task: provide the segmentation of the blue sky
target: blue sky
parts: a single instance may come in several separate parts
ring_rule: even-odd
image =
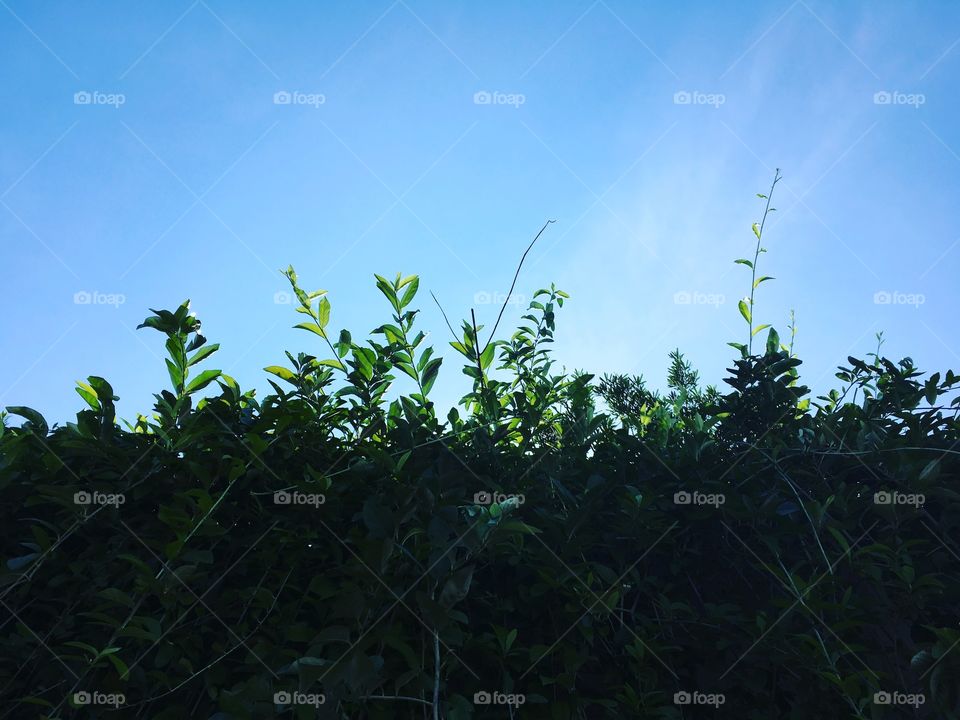
[[[735,352],[724,343],[747,336],[735,305],[749,290],[749,272],[732,260],[752,255],[753,233],[775,166],[782,170],[759,270],[777,279],[760,287],[754,316],[785,334],[791,308],[796,310],[802,379],[820,393],[836,385],[835,366],[874,350],[876,331],[885,330],[887,356],[911,356],[924,371],[960,368],[956,319],[960,242],[956,203],[960,188],[960,4],[940,2],[635,3],[605,0],[545,4],[428,2],[272,3],[179,0],[145,5],[0,0],[0,92],[0,252],[6,301],[0,327],[0,405],[30,405],[61,424],[83,406],[73,382],[95,373],[113,383],[124,419],[151,410],[152,394],[168,384],[159,334],[135,328],[151,308],[173,308],[189,296],[210,341],[222,343],[214,364],[246,386],[267,390],[263,366],[284,363],[283,349],[322,353],[313,336],[290,328],[300,318],[275,295],[288,289],[279,270],[293,263],[306,287],[328,289],[334,326],[361,335],[387,319],[389,309],[374,287],[373,274],[421,274],[420,321],[447,360],[434,392],[437,404],[450,406],[469,387],[428,289],[438,294],[454,324],[473,307],[489,329],[524,248],[546,219],[556,219],[529,256],[516,288],[521,298],[552,281],[573,297],[558,315],[557,363],[594,372],[634,372],[663,387],[669,350],[681,347],[706,381],[720,384]],[[505,323],[521,313],[511,305]]]

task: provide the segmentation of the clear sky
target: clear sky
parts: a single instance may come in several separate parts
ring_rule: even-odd
[[[434,392],[438,404],[451,405],[469,386],[428,289],[435,291],[455,324],[473,308],[489,329],[525,245],[547,219],[555,219],[524,266],[516,289],[522,297],[553,281],[573,297],[558,315],[556,359],[568,368],[641,373],[656,387],[663,387],[669,350],[679,346],[709,382],[719,383],[747,331],[735,305],[749,290],[749,271],[732,260],[753,255],[752,231],[776,166],[782,169],[759,271],[777,279],[759,287],[755,317],[785,334],[791,307],[796,311],[802,380],[819,392],[836,385],[835,365],[873,351],[876,331],[886,331],[885,353],[896,359],[909,354],[924,371],[960,369],[957,308],[960,268],[960,4],[949,2],[874,2],[638,3],[619,0],[531,3],[406,0],[355,3],[188,0],[148,3],[0,0],[0,258],[5,300],[0,322],[0,405],[30,405],[61,424],[83,407],[73,382],[92,374],[107,377],[120,397],[119,416],[129,419],[152,408],[152,393],[168,385],[160,334],[133,328],[154,308],[174,308],[189,296],[210,341],[222,343],[214,363],[247,387],[268,388],[262,366],[285,363],[283,350],[323,353],[314,336],[291,328],[301,317],[274,297],[288,288],[279,270],[293,263],[307,289],[328,289],[334,328],[348,327],[356,337],[387,320],[389,308],[374,287],[373,274],[421,274],[421,323],[447,360]]]

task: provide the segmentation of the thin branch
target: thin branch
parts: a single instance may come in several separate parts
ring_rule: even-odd
[[[548,220],[534,238],[523,254],[519,263],[511,286],[488,340],[483,348],[484,352],[489,345],[493,338],[506,307],[510,300],[518,278],[520,270],[525,259],[530,250],[545,230],[549,224],[556,222],[555,220]]]
[[[455,342],[458,342],[459,340],[450,323],[443,309],[438,300],[434,294],[432,290],[429,292],[440,310],[447,325],[453,337]]]

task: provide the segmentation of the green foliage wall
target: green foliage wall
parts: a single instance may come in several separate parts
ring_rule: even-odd
[[[549,350],[566,294],[553,286],[537,291],[520,328],[509,339],[483,342],[474,318],[463,323],[453,342],[471,386],[458,410],[439,418],[429,396],[442,364],[416,326],[418,277],[375,278],[392,316],[363,343],[331,330],[331,304],[323,291],[306,292],[288,269],[310,348],[268,368],[274,393],[260,399],[208,364],[218,345],[207,343],[187,303],[144,320],[165,342],[171,387],[156,394],[155,412],[121,428],[110,383],[95,376],[77,386],[86,406],[68,426],[52,428],[30,408],[8,408],[26,422],[0,430],[0,481],[4,564],[0,577],[0,711],[10,718],[685,718],[960,717],[960,631],[957,626],[960,515],[956,374],[924,376],[909,359],[853,358],[836,374],[843,387],[813,401],[800,381],[799,360],[770,327],[762,354],[746,342],[727,377],[728,391],[705,387],[679,351],[671,354],[667,394],[650,391],[641,377],[555,373]],[[385,394],[401,372],[417,390],[387,403]],[[754,337],[752,293],[744,317]]]

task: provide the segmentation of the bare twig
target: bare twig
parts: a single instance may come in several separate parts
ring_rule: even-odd
[[[514,289],[519,275],[520,270],[525,259],[530,250],[545,230],[549,224],[556,222],[555,220],[548,220],[536,235],[523,254],[517,268],[512,284],[496,321],[491,332],[490,337],[482,349],[485,350],[492,340],[494,336],[500,321]]]
[[[451,325],[443,309],[435,295],[432,290],[429,292],[440,310],[447,325],[450,331],[454,338],[454,341],[458,341],[458,338]]]

